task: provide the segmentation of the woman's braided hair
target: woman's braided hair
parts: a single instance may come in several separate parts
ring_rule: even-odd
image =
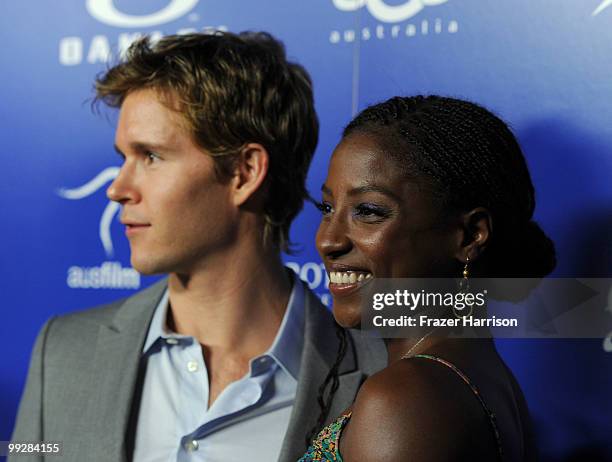
[[[344,129],[343,138],[359,133],[371,136],[386,153],[393,158],[406,177],[425,183],[439,199],[444,209],[466,211],[483,206],[491,213],[494,229],[489,246],[485,253],[488,261],[487,277],[508,277],[539,278],[551,272],[556,264],[554,244],[532,219],[535,207],[535,193],[525,159],[515,137],[504,122],[487,110],[471,102],[439,96],[416,96],[412,97],[396,97],[365,109]],[[317,398],[321,411],[318,421],[307,437],[306,445],[324,424],[328,416],[333,396],[338,387],[338,370],[347,350],[347,333],[336,324],[340,342],[336,360],[319,390]]]
[[[339,386],[339,367],[346,353],[348,346],[348,335],[345,329],[335,323],[336,335],[339,341],[337,355],[334,363],[330,369],[324,381],[319,388],[317,398],[317,402],[320,408],[320,413],[316,424],[306,436],[306,446],[308,446],[313,439],[324,425],[330,410],[333,398]],[[329,392],[327,390],[329,386]]]
[[[364,110],[344,129],[343,138],[358,132],[372,136],[385,152],[396,160],[403,173],[427,184],[441,200],[445,210],[469,211],[477,207],[484,207],[491,213],[493,226],[489,245],[483,257],[487,261],[487,277],[510,277],[539,278],[551,272],[556,264],[554,244],[532,219],[535,207],[535,193],[525,159],[516,139],[506,124],[492,113],[477,104],[452,98],[436,96],[415,96],[411,97],[395,97]]]

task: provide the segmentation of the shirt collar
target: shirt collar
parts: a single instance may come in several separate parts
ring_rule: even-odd
[[[144,344],[143,351],[146,354],[157,341],[159,339],[178,339],[189,338],[189,337],[178,334],[168,329],[166,322],[169,305],[169,295],[167,287],[155,310],[148,332],[146,340]]]
[[[288,374],[297,381],[299,375],[303,343],[305,298],[305,285],[293,271],[288,270],[293,280],[293,285],[286,311],[276,336],[271,346],[265,353],[251,361],[252,365],[255,360],[264,356],[269,356]],[[155,310],[143,349],[143,353],[147,353],[158,339],[188,339],[192,337],[177,334],[169,330],[166,324],[169,303],[168,305],[169,296],[167,288]]]
[[[293,285],[287,308],[280,327],[274,340],[271,346],[263,356],[268,355],[287,373],[297,381],[299,375],[304,336],[305,285],[294,272],[290,271],[293,281]]]

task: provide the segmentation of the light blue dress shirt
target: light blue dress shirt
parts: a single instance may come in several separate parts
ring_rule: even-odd
[[[155,311],[143,349],[147,362],[135,438],[134,462],[177,461],[204,461],[208,462],[255,461],[277,461],[288,425],[295,397],[303,344],[305,287],[303,282],[291,272],[294,278],[293,287],[283,320],[271,347],[263,354],[251,360],[248,374],[227,386],[208,409],[209,387],[207,370],[200,345],[195,338],[171,332],[167,327],[168,294],[167,290]]]

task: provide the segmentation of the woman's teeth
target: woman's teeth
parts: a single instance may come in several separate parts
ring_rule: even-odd
[[[368,272],[329,272],[329,278],[331,283],[340,284],[350,284],[363,281],[364,280],[372,278],[372,274]]]

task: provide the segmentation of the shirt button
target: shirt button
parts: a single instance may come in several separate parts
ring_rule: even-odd
[[[198,363],[195,361],[189,361],[187,364],[187,368],[189,372],[194,372],[198,370]]]
[[[199,445],[197,441],[195,440],[190,440],[192,441],[187,441],[184,445],[185,450],[189,452],[196,451],[199,447]]]
[[[174,338],[167,338],[166,341],[166,343],[170,345],[174,345],[178,344],[178,340]]]

